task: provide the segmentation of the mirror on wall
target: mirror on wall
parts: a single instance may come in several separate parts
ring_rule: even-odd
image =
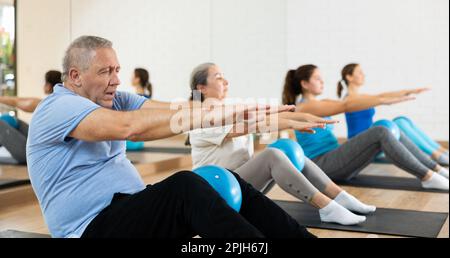
[[[17,92],[16,87],[16,57],[15,50],[16,22],[15,17],[16,15],[15,0],[0,0],[0,96],[15,96]],[[0,108],[1,113],[11,112],[12,108],[2,105]]]

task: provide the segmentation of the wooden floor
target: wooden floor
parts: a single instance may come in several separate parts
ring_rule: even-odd
[[[0,191],[0,231],[9,230],[15,230],[48,234],[48,230],[43,219],[39,206],[30,185]],[[449,212],[449,194],[414,192],[406,191],[371,189],[366,188],[342,187],[347,191],[365,203],[371,204],[381,208],[390,208],[437,212]],[[146,184],[154,184],[181,170],[190,169],[190,158],[188,155],[156,153],[152,153],[145,157],[145,163],[140,163],[136,165]],[[324,238],[385,238],[390,236],[328,230],[310,229],[310,231],[319,237]],[[0,166],[0,179],[5,178],[15,178],[22,179],[28,177],[26,167],[14,166]],[[409,175],[401,170],[389,165],[384,165],[374,164],[368,169],[372,172],[363,172],[369,174],[403,176],[408,177]],[[276,186],[268,194],[268,198],[279,200],[295,200],[295,198],[286,193]],[[449,238],[449,220],[448,218],[439,235],[440,238]],[[180,145],[170,142],[163,142],[164,146],[176,147]]]

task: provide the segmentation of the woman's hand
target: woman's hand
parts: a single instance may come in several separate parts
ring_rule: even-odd
[[[400,103],[409,101],[417,99],[413,96],[403,96],[401,97],[386,97],[382,98],[381,103],[384,105],[391,105]]]
[[[296,130],[301,132],[306,133],[314,134],[315,132],[314,128],[325,128],[326,124],[322,123],[321,123],[301,122],[292,120],[281,119],[280,122],[281,123],[287,123],[287,129],[291,129]]]
[[[431,88],[427,87],[423,87],[425,88],[420,88],[409,90],[408,90],[406,94],[407,96],[410,95],[417,95],[431,90]]]
[[[261,112],[264,108],[266,109],[268,116],[269,114],[280,113],[289,112],[293,112],[296,110],[296,106],[294,105],[282,105],[278,106],[260,105],[259,107]]]
[[[336,124],[340,122],[337,120],[333,120],[327,119],[310,114],[306,113],[301,113],[303,116],[304,120],[303,120],[304,122],[319,123],[327,125],[328,124]]]
[[[334,124],[339,123],[339,121],[326,119],[307,113],[299,112],[288,112],[290,113],[285,113],[279,114],[279,117],[283,119],[287,119],[296,121],[301,122],[321,123],[322,124]]]

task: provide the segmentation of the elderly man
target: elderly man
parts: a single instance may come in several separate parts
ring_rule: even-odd
[[[55,86],[54,93],[41,102],[32,118],[27,146],[27,158],[31,180],[47,224],[53,237],[127,237],[186,238],[198,235],[202,237],[225,238],[241,237],[250,238],[261,237],[282,238],[314,237],[305,228],[301,226],[274,203],[234,174],[242,190],[242,207],[239,213],[232,209],[204,179],[191,172],[180,172],[157,184],[145,186],[136,169],[125,156],[125,140],[146,141],[164,138],[200,127],[199,121],[208,116],[232,123],[238,122],[227,118],[243,116],[241,112],[228,115],[220,110],[197,112],[192,109],[177,111],[161,108],[161,103],[151,102],[140,96],[118,91],[120,66],[111,42],[98,37],[84,36],[75,40],[66,51],[63,66],[63,84]],[[170,122],[176,117],[190,123],[180,132],[174,132]],[[202,117],[194,119],[199,113]]]

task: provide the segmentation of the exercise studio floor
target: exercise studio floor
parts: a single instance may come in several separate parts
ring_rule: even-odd
[[[24,185],[0,190],[0,231],[12,230],[45,234],[49,233],[45,224],[37,201],[30,185]],[[342,187],[364,202],[375,205],[380,208],[403,209],[407,210],[449,213],[449,195],[444,193],[418,192],[350,187]],[[181,170],[190,169],[190,154],[179,154],[167,153],[147,152],[145,153],[130,153],[131,158],[137,167],[146,183],[153,184],[158,182]],[[394,236],[343,231],[318,229],[310,228],[311,232],[322,238],[390,238]],[[407,173],[391,165],[383,164],[372,164],[363,174],[408,177]],[[27,168],[23,166],[10,166],[0,165],[0,179],[27,179]],[[147,147],[183,148],[184,138],[179,137],[147,144]],[[293,201],[297,200],[276,186],[268,194],[269,198],[276,200],[286,200]],[[448,216],[439,234],[438,238],[449,238],[449,223]]]

